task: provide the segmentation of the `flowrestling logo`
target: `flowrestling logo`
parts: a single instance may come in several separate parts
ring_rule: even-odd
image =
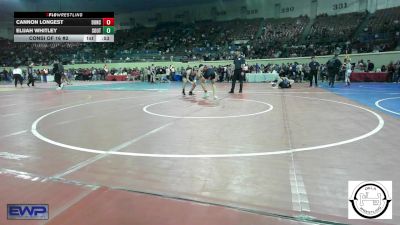
[[[392,181],[349,181],[348,184],[349,201],[348,204],[348,219],[392,219]]]

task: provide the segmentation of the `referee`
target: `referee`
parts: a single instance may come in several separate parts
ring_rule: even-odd
[[[310,87],[312,87],[313,79],[314,77],[315,87],[318,87],[318,73],[320,65],[315,59],[315,56],[312,56],[311,58],[311,62],[309,63],[310,71],[310,78],[309,76],[310,82]]]
[[[243,84],[243,80],[242,69],[243,68],[245,64],[245,60],[243,56],[242,55],[241,57],[239,52],[236,52],[236,55],[234,61],[234,73],[232,79],[232,85],[231,89],[229,93],[234,93],[235,86],[236,82],[236,80],[239,80],[240,84],[239,94],[240,93],[242,93]]]

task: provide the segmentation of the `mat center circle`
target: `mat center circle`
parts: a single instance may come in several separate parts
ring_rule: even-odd
[[[269,104],[270,103],[255,100],[245,99],[224,99],[212,101],[208,100],[185,99],[181,100],[175,100],[158,102],[147,105],[143,107],[143,111],[153,116],[172,118],[191,119],[214,119],[233,118],[254,116],[266,113],[273,110],[273,105]]]

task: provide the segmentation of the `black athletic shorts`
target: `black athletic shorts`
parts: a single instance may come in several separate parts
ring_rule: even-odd
[[[208,79],[212,80],[216,78],[216,75],[214,71],[211,71],[213,72],[207,73],[207,72],[203,74],[203,77],[208,80]]]
[[[185,78],[192,82],[194,81],[195,76],[189,75],[191,76],[186,76],[182,77]]]
[[[195,75],[190,75],[189,78],[189,80],[193,82],[195,79]]]

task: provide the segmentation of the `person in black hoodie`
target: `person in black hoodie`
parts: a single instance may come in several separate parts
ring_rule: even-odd
[[[342,63],[338,58],[338,54],[336,53],[334,57],[330,59],[327,63],[327,67],[329,80],[329,85],[332,89],[334,86],[335,80],[337,75],[339,74],[340,69],[342,65]]]
[[[28,82],[27,84],[30,88],[30,85],[31,83],[34,88],[34,79],[33,74],[33,70],[32,66],[33,68],[33,63],[31,63],[28,67],[27,71],[28,73]]]
[[[62,64],[57,60],[54,61],[53,69],[54,79],[57,84],[58,85],[57,90],[61,90],[63,88],[63,84],[61,83],[61,79],[63,72],[64,74],[64,69]]]
[[[397,76],[396,83],[398,84],[400,80],[400,63],[398,63],[397,68]]]
[[[374,70],[374,63],[373,63],[369,60],[367,60],[367,64],[368,62],[367,67],[367,71],[369,72],[373,72]]]

